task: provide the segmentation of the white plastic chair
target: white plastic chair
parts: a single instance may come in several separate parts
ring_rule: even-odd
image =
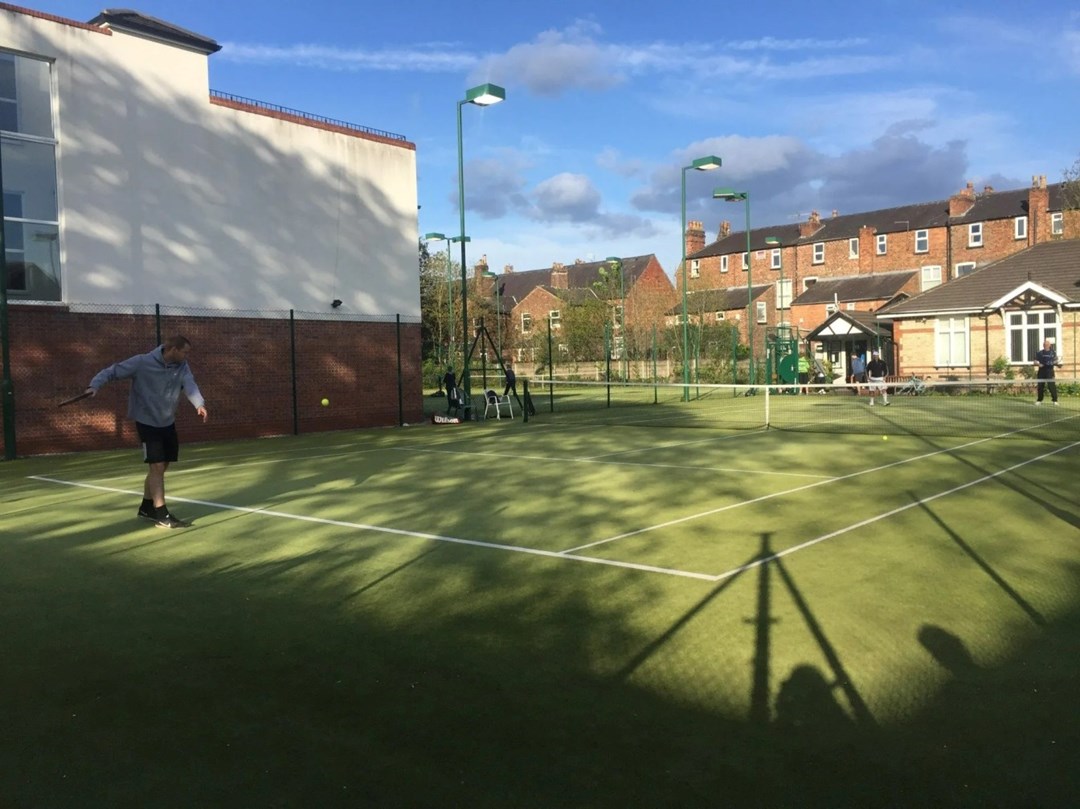
[[[503,409],[505,408],[509,418],[513,419],[514,417],[511,395],[499,395],[493,391],[487,391],[485,394],[485,419],[489,418],[494,410],[495,419],[501,419]]]

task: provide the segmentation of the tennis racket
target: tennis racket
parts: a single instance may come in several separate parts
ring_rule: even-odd
[[[74,403],[93,395],[94,391],[90,390],[85,390],[82,392],[58,403],[57,407],[63,407]]]

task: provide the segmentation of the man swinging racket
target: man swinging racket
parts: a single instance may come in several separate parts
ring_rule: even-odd
[[[170,463],[177,460],[179,445],[174,420],[182,390],[204,422],[209,418],[205,403],[186,360],[191,344],[187,338],[177,335],[166,340],[164,344],[148,353],[134,356],[110,366],[94,376],[85,392],[93,397],[106,383],[116,380],[132,379],[127,416],[134,420],[143,449],[145,462],[149,465],[144,485],[144,497],[138,511],[138,517],[149,519],[161,528],[184,528],[191,524],[174,517],[166,507],[164,477]]]

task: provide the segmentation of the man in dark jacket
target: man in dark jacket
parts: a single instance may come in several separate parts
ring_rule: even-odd
[[[1034,361],[1037,368],[1037,376],[1038,380],[1036,405],[1041,405],[1044,397],[1044,388],[1048,388],[1054,405],[1058,405],[1058,395],[1055,381],[1055,368],[1059,363],[1052,341],[1048,339],[1044,342],[1042,349],[1036,352]]]

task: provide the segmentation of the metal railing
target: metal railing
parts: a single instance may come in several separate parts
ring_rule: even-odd
[[[210,94],[211,98],[217,98],[273,112],[285,114],[292,117],[354,131],[373,135],[392,140],[407,142],[407,138],[402,135],[323,116],[316,115],[298,110],[285,107],[211,89]]]

